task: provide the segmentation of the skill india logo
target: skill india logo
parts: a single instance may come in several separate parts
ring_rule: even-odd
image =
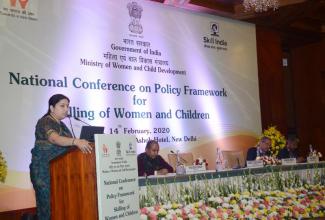
[[[221,36],[220,27],[219,23],[215,22],[210,22],[208,28],[209,26],[209,34],[207,34],[204,36],[203,37],[203,43],[205,48],[207,48],[219,51],[227,51],[229,46],[227,40],[222,38]]]
[[[10,6],[15,8],[18,7],[19,7],[17,3],[18,1],[21,9],[26,9],[29,0],[17,0],[19,1],[15,0],[9,0],[10,2]]]
[[[127,4],[127,7],[129,11],[129,15],[131,19],[131,23],[129,25],[129,31],[136,34],[142,34],[143,30],[143,28],[140,22],[141,16],[143,10],[142,6],[141,6],[136,2],[131,2]]]
[[[214,22],[211,22],[210,24],[210,28],[211,34],[212,36],[216,36],[219,37],[219,24]]]
[[[136,152],[135,148],[131,142],[130,142],[128,146],[128,149],[126,151],[126,155],[135,155],[136,153]]]

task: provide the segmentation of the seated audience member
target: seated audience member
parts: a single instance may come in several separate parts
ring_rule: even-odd
[[[286,141],[286,147],[281,150],[280,151],[278,157],[279,159],[292,158],[296,158],[297,162],[304,162],[305,159],[303,157],[299,156],[298,148],[298,144],[299,140],[295,137],[291,136],[291,137],[289,136]]]
[[[267,137],[263,136],[265,137],[262,137],[260,141],[259,141],[255,147],[252,147],[248,149],[247,156],[247,161],[256,160],[257,157],[266,156],[270,156],[270,152],[269,149],[271,146],[271,139]]]
[[[159,150],[159,146],[158,142],[154,140],[150,140],[149,142],[148,140],[145,150],[145,152],[138,155],[137,159],[138,163],[138,175],[141,176],[145,176],[154,175],[156,170],[158,175],[163,175],[173,172],[173,168],[159,155],[158,154]]]

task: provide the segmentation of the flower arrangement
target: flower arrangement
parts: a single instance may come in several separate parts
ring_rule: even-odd
[[[206,169],[208,167],[208,163],[207,160],[200,157],[198,158],[194,161],[193,165],[205,165]]]
[[[284,136],[276,129],[276,126],[271,126],[267,128],[269,129],[264,130],[262,136],[264,136],[270,138],[271,142],[271,144],[270,151],[272,156],[276,157],[281,149],[283,149],[286,145],[286,140]]]
[[[309,153],[309,157],[316,157],[321,158],[322,156],[321,152],[315,151],[317,150],[313,150]]]
[[[171,202],[164,204],[141,208],[140,213],[140,219],[145,220],[149,220],[168,219],[172,220],[191,219],[198,219],[202,220],[215,219],[270,219],[274,220],[281,219],[291,219],[312,218],[325,217],[325,186],[317,185],[305,185],[304,187],[296,188],[291,188],[286,191],[260,191],[236,193],[224,197],[220,196],[212,196],[206,200],[202,200],[185,205],[177,202]]]
[[[275,157],[273,156],[264,156],[260,157],[257,157],[256,160],[262,160],[264,165],[264,166],[269,165],[280,165],[281,163],[281,161]]]
[[[282,170],[280,166],[274,169],[271,165],[268,169],[272,172],[256,175],[250,170],[244,171],[244,176],[239,176],[228,178],[223,178],[209,179],[214,174],[204,174],[201,176],[189,176],[189,182],[181,183],[168,184],[165,179],[163,181],[159,180],[159,185],[152,185],[148,179],[146,182],[146,187],[141,187],[140,192],[140,207],[147,207],[154,206],[158,204],[166,204],[169,202],[174,202],[186,205],[202,200],[206,200],[211,197],[219,196],[226,197],[230,194],[242,193],[246,191],[250,192],[261,191],[286,191],[291,188],[298,188],[308,184],[325,186],[325,168],[316,169],[317,165],[315,165],[315,171],[312,176],[309,170],[302,172],[293,170],[288,172],[278,172]]]
[[[5,180],[5,179],[7,175],[7,165],[5,160],[3,156],[1,150],[0,153],[0,182],[3,182],[4,184]]]

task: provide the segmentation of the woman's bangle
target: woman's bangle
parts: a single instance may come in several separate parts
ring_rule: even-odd
[[[75,139],[74,137],[72,141],[72,147],[74,145]]]

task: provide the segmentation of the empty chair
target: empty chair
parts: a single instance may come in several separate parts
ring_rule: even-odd
[[[192,153],[179,153],[180,162],[184,165],[193,165],[194,162],[193,155]],[[176,154],[168,154],[168,158],[169,164],[173,167],[174,171],[176,168],[177,158]]]
[[[229,168],[228,169],[244,167],[245,165],[245,160],[243,151],[222,151],[223,160],[224,162],[225,168]]]

